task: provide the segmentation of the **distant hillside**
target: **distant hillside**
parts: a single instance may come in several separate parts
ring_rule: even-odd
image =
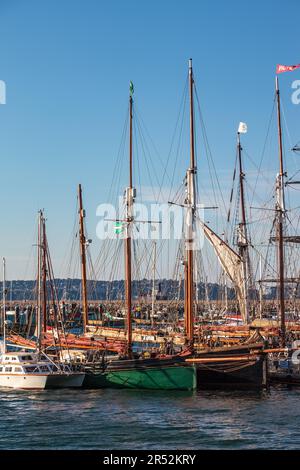
[[[124,280],[117,281],[88,281],[88,298],[91,300],[115,300],[124,298]],[[7,300],[14,300],[27,301],[36,299],[36,281],[30,281],[14,280],[7,282]],[[156,298],[163,300],[170,300],[179,298],[183,300],[183,282],[179,290],[179,282],[174,280],[166,279],[162,279],[155,283]],[[76,301],[80,300],[81,279],[56,279],[56,283],[59,299],[67,299]],[[152,293],[152,280],[143,279],[139,281],[133,281],[132,290],[134,298],[143,297],[150,297]],[[222,298],[222,287],[214,283],[209,283],[207,287],[207,294],[210,300],[216,300]],[[199,283],[198,294],[200,300],[205,298],[205,287],[203,283]],[[228,289],[230,298],[234,298],[234,289]],[[2,282],[0,285],[2,291]]]
[[[118,280],[116,281],[88,281],[87,283],[89,300],[115,300],[124,298],[124,280]],[[36,281],[13,280],[7,282],[7,300],[17,300],[24,301],[35,300],[36,296]],[[183,299],[183,281],[179,290],[179,281],[167,279],[163,279],[155,282],[156,299],[165,300]],[[65,299],[77,301],[81,298],[81,279],[55,279],[59,299]],[[199,300],[204,300],[208,294],[209,300],[221,300],[224,296],[224,288],[216,283],[209,283],[207,287],[207,293],[205,293],[205,287],[204,283],[199,283],[198,288],[198,296]],[[133,281],[132,288],[133,298],[150,297],[152,293],[152,280],[144,279],[139,281]],[[272,299],[276,298],[276,287],[270,287],[265,293],[264,298],[268,299]],[[235,294],[234,289],[228,288],[228,295],[229,299],[235,299]],[[2,293],[2,284],[0,281],[0,288]],[[300,298],[300,291],[297,297]]]

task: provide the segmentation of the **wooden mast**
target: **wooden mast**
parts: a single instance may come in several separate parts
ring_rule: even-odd
[[[83,320],[83,330],[86,334],[86,329],[88,322],[88,313],[87,290],[87,286],[86,263],[86,247],[87,243],[85,235],[84,222],[85,212],[83,208],[82,195],[82,188],[80,183],[78,186],[79,214],[79,241],[80,245],[81,267],[81,282],[82,298]]]
[[[189,343],[193,342],[194,335],[193,326],[194,314],[193,309],[194,305],[194,268],[193,245],[193,223],[195,212],[195,175],[196,171],[195,162],[195,149],[194,126],[194,111],[193,90],[194,84],[192,62],[192,58],[189,61],[189,89],[190,111],[190,167],[187,172],[187,231],[188,231],[186,239],[186,268],[185,272],[186,278],[186,296],[185,309],[186,338]]]
[[[5,354],[6,352],[6,261],[4,257],[2,258],[3,266],[3,272],[2,291],[2,305],[3,309],[2,318],[3,340],[2,353]]]
[[[38,347],[38,351],[41,352],[42,342],[42,331],[43,327],[42,316],[42,285],[41,281],[42,269],[42,255],[41,257],[42,249],[42,221],[43,215],[42,210],[40,210],[38,220],[38,239],[37,243],[38,257],[38,266],[37,289],[37,306],[36,325],[37,333]]]
[[[130,359],[132,356],[132,294],[131,286],[132,282],[131,237],[131,226],[133,219],[132,207],[134,200],[133,175],[133,156],[132,133],[133,109],[133,99],[132,95],[133,91],[133,86],[130,82],[129,111],[129,186],[126,190],[125,194],[126,208],[125,225],[126,223],[125,234],[125,301],[126,315],[127,337],[127,354]]]
[[[46,333],[47,329],[47,276],[46,257],[47,251],[46,230],[46,226],[45,219],[46,218],[42,217],[41,224],[42,235],[41,239],[42,261],[42,308],[43,328],[43,332]]]
[[[153,246],[153,267],[152,286],[152,296],[151,315],[151,325],[153,328],[154,322],[154,315],[155,297],[155,286],[156,268],[156,241],[154,241]]]
[[[277,109],[278,131],[279,155],[279,174],[277,178],[277,202],[276,206],[277,214],[277,228],[278,250],[278,271],[279,293],[279,310],[281,327],[280,325],[281,343],[282,347],[285,347],[286,326],[285,325],[285,309],[284,286],[284,264],[283,223],[285,212],[284,189],[284,180],[283,155],[282,134],[280,100],[280,94],[278,81],[278,77],[276,77],[276,87]]]
[[[244,271],[244,280],[245,302],[245,311],[246,323],[249,323],[249,309],[248,286],[248,282],[250,271],[249,261],[248,242],[247,234],[246,217],[245,203],[244,186],[244,175],[242,163],[242,148],[240,138],[240,132],[238,132],[238,149],[239,171],[240,193],[241,220],[241,222],[239,225],[239,239],[238,243],[239,247],[239,253],[243,261]]]

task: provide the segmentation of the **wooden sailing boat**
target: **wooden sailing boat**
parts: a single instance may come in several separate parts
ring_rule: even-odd
[[[194,81],[192,63],[190,59],[189,68],[190,114],[190,146],[191,150],[190,161],[190,167],[187,172],[187,199],[186,203],[187,209],[187,225],[191,228],[186,238],[185,283],[185,323],[186,339],[193,355],[185,361],[195,364],[197,368],[197,385],[201,387],[224,387],[228,385],[237,388],[261,387],[267,384],[266,358],[265,354],[259,354],[259,350],[263,347],[263,343],[242,345],[234,348],[218,348],[194,351],[194,327],[193,323],[194,309],[194,282],[193,269],[194,265],[193,252],[190,245],[192,241],[191,236],[196,215],[196,194],[195,176],[196,170],[194,145],[194,119],[193,96]],[[224,270],[235,284],[242,314],[245,323],[249,322],[248,290],[247,279],[249,275],[249,260],[243,187],[243,178],[240,136],[238,132],[238,149],[240,169],[242,220],[239,227],[240,231],[239,248],[241,253],[236,253],[230,246],[209,228],[206,224],[202,223],[205,236],[212,245]]]
[[[284,233],[284,224],[286,215],[285,198],[285,182],[286,172],[283,163],[283,143],[282,134],[280,94],[278,77],[276,75],[276,92],[277,114],[278,137],[279,159],[279,172],[276,179],[276,204],[275,208],[276,214],[275,218],[276,226],[276,235],[275,240],[277,244],[278,274],[277,284],[278,286],[278,310],[280,322],[279,335],[281,349],[274,350],[275,354],[270,350],[271,354],[270,359],[270,381],[300,385],[300,377],[298,365],[294,364],[290,357],[293,352],[293,348],[287,349],[286,339],[285,284],[285,261],[284,244],[285,240],[291,243],[299,243],[299,237],[295,236],[289,237]],[[280,355],[284,351],[285,356],[281,362]],[[296,146],[291,151],[297,151],[300,149]],[[280,365],[284,367],[277,367]]]
[[[136,190],[133,185],[133,148],[132,133],[133,111],[133,86],[130,82],[129,111],[129,185],[125,190],[125,217],[123,221],[125,229],[125,241],[124,245],[125,255],[125,299],[127,343],[125,356],[116,360],[112,360],[103,364],[103,368],[97,374],[95,370],[86,369],[87,374],[84,384],[87,387],[103,387],[166,390],[193,390],[196,386],[196,375],[194,366],[185,363],[184,358],[178,356],[165,359],[158,357],[148,359],[134,358],[132,343],[132,293],[131,289],[132,281],[132,231],[134,220],[134,214],[133,207],[136,194]],[[190,305],[188,324],[189,326],[189,337],[192,338],[192,306]],[[192,285],[192,275],[190,271],[189,285]],[[191,264],[189,264],[189,269],[191,272]]]

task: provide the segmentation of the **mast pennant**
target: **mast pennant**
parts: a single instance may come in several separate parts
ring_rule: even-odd
[[[130,81],[129,92],[130,90],[130,95],[132,96],[134,92],[134,86],[132,81]]]
[[[242,134],[247,133],[247,124],[243,122],[240,122],[239,125],[238,129],[238,133]]]
[[[120,234],[123,232],[124,226],[123,228],[123,223],[121,222],[117,222],[114,227],[115,232],[116,234]]]
[[[278,64],[276,68],[276,74],[283,73],[283,72],[292,71],[298,68],[300,68],[300,64],[288,66],[284,65],[280,65]]]

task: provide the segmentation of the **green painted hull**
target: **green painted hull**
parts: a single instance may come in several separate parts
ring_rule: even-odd
[[[159,365],[152,364],[134,367],[127,367],[125,363],[124,366],[120,366],[104,372],[95,373],[91,372],[87,374],[83,386],[89,388],[120,388],[154,390],[194,390],[196,387],[196,371],[194,366],[186,366],[182,364],[166,365],[161,364]]]

